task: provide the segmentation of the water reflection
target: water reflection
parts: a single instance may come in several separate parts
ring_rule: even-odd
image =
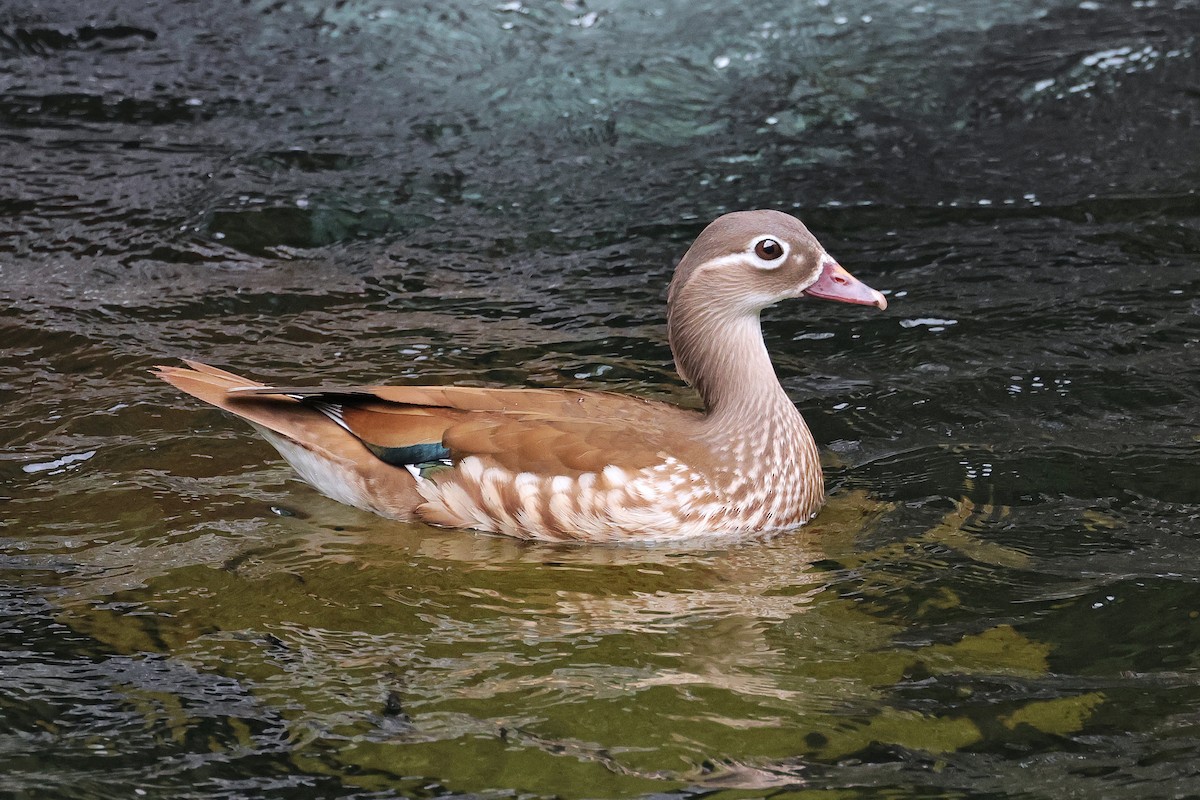
[[[899,543],[864,552],[857,542],[896,510],[852,493],[836,498],[805,535],[715,549],[607,548],[534,545],[468,533],[399,528],[312,496],[316,516],[294,512],[258,527],[275,529],[250,548],[251,527],[226,540],[236,553],[206,550],[199,539],[155,547],[165,562],[134,570],[123,590],[102,569],[110,559],[128,571],[131,558],[118,548],[94,547],[76,555],[80,566],[61,601],[71,627],[122,652],[168,652],[189,667],[232,677],[286,722],[302,763],[318,756],[395,780],[438,762],[472,741],[523,754],[548,791],[567,771],[581,787],[599,779],[616,793],[647,791],[645,781],[754,787],[774,775],[785,783],[796,780],[795,767],[778,761],[799,749],[821,760],[849,755],[873,740],[950,751],[994,737],[963,716],[942,718],[904,712],[884,700],[893,687],[920,673],[1034,680],[1046,674],[1048,648],[1003,625],[915,651],[903,642],[903,619],[958,613],[963,582],[929,592],[919,587],[956,557],[974,565],[982,587],[1003,571],[1029,568],[1027,556],[981,540],[977,533],[1010,512],[962,504],[927,533],[918,547]],[[1003,706],[1013,731],[1026,717],[1067,734],[1085,722],[1098,699],[1068,706],[1074,727],[1036,702]],[[664,741],[656,728],[629,727],[646,703],[685,724],[683,735]],[[456,770],[459,789],[486,789],[492,767],[485,747],[478,768]],[[847,708],[862,717],[848,726]],[[802,738],[779,736],[781,725]],[[723,767],[724,752],[740,754]]]

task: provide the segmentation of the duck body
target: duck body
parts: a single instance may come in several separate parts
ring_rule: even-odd
[[[712,536],[748,536],[800,526],[815,514],[825,497],[817,447],[803,419],[778,382],[761,336],[758,311],[778,300],[802,294],[885,308],[883,296],[854,279],[831,259],[797,219],[775,211],[727,214],[708,226],[677,267],[668,298],[668,333],[679,372],[700,391],[704,412],[616,393],[563,389],[499,389],[449,386],[270,387],[200,363],[156,368],[157,375],[178,388],[250,422],[307,481],[332,499],[391,518],[548,541],[649,542]]]

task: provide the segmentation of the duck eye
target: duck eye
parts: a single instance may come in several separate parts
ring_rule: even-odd
[[[755,245],[754,252],[760,258],[767,261],[772,261],[781,257],[784,252],[782,245],[777,241],[771,238],[767,238],[760,241]]]

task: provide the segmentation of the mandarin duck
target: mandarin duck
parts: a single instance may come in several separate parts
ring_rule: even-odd
[[[699,392],[703,411],[604,391],[441,386],[271,387],[192,360],[184,367],[156,366],[155,374],[177,388],[249,422],[307,482],[332,499],[393,519],[503,534],[524,539],[602,542],[654,542],[701,536],[749,536],[793,528],[807,522],[824,502],[824,484],[816,445],[802,417],[778,381],[762,337],[759,312],[781,300],[805,296],[886,308],[886,298],[842,269],[798,219],[774,210],[729,213],[708,224],[678,264],[668,290],[667,332],[678,373]]]

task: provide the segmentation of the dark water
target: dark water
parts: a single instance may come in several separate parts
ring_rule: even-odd
[[[855,797],[1158,798],[1200,794],[1200,3],[1146,2],[619,2],[42,2],[0,3],[0,794],[7,797]],[[545,547],[387,522],[337,506],[304,487],[248,429],[152,380],[145,367],[191,355],[268,380],[457,382],[602,387],[684,399],[665,346],[663,292],[672,265],[702,225],[723,211],[755,206],[796,211],[848,269],[891,295],[887,313],[799,301],[770,311],[765,332],[782,380],[825,448],[833,500],[815,523],[794,536],[716,550]]]

